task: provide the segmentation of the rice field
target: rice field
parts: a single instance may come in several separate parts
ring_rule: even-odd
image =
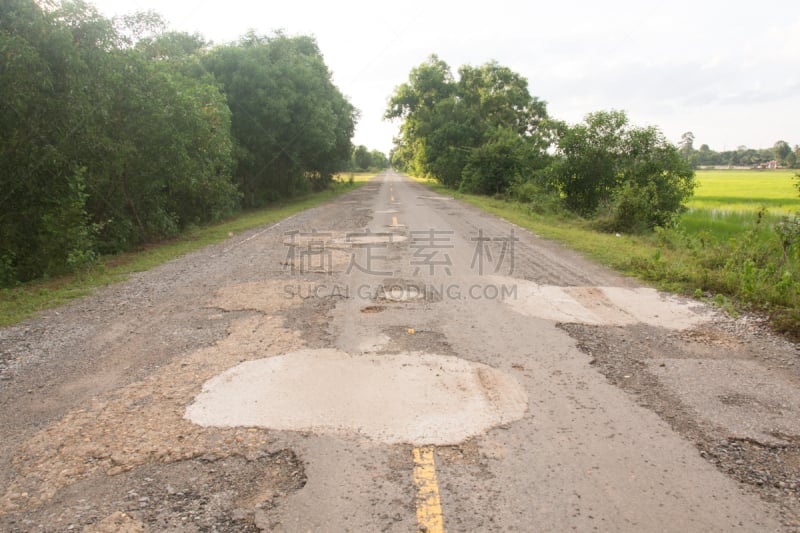
[[[755,226],[759,221],[759,212],[765,207],[766,213],[762,215],[760,222],[775,223],[783,217],[800,211],[800,195],[796,186],[796,170],[701,170],[696,172],[697,186],[694,197],[688,202],[689,211],[681,217],[680,224],[688,233],[708,232],[721,239],[732,237]]]
[[[695,191],[695,196],[689,203],[690,208],[714,209],[722,211],[757,211],[763,206],[775,213],[790,214],[800,210],[800,198],[795,183],[796,170],[761,171],[755,170],[701,170],[696,173],[698,186]]]

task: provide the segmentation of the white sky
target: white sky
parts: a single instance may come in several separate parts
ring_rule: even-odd
[[[656,125],[675,143],[684,131],[693,131],[697,147],[704,142],[715,150],[733,149],[742,144],[755,148],[771,147],[777,139],[800,145],[800,5],[795,0],[729,1],[678,0],[655,2],[625,0],[529,2],[498,0],[470,4],[409,0],[393,3],[366,0],[255,2],[241,0],[93,0],[106,17],[150,8],[162,14],[174,30],[197,32],[217,43],[231,42],[251,28],[264,35],[276,29],[315,36],[338,86],[362,112],[353,143],[388,152],[398,125],[381,120],[389,95],[406,80],[410,70],[435,52],[455,70],[464,63],[477,65],[493,59],[528,78],[531,93],[547,102],[550,116],[574,123],[590,112],[610,108],[625,110],[635,125]]]

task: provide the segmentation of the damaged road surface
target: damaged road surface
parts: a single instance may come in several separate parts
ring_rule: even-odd
[[[663,294],[610,272],[524,230],[426,188],[390,171],[350,194],[272,226],[242,234],[0,332],[0,532],[267,531],[800,531],[800,358],[797,346],[769,334],[757,318],[730,319],[697,302]]]

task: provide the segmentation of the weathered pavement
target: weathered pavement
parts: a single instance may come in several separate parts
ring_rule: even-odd
[[[0,332],[0,531],[416,531],[585,531],[794,531],[800,514],[800,365],[796,348],[741,321],[726,320],[696,303],[657,294],[514,226],[388,172],[358,191],[282,222],[187,256],[35,320]]]

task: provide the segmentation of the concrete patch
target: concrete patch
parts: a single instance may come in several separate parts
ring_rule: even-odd
[[[709,320],[708,316],[697,312],[702,306],[689,303],[673,296],[663,294],[652,288],[590,287],[563,287],[542,285],[522,280],[512,280],[517,287],[517,297],[503,300],[516,311],[522,314],[551,321],[606,326],[623,326],[641,323],[673,330],[686,330]],[[493,278],[499,283],[510,283],[509,278]]]
[[[354,356],[335,350],[301,350],[280,356],[243,363],[206,382],[201,393],[186,410],[185,417],[199,425],[223,427],[245,426],[329,434],[360,434],[380,442],[442,445],[459,443],[492,427],[519,419],[526,413],[528,402],[526,393],[514,378],[485,365],[466,361],[457,357],[415,353],[406,353],[376,356]]]

